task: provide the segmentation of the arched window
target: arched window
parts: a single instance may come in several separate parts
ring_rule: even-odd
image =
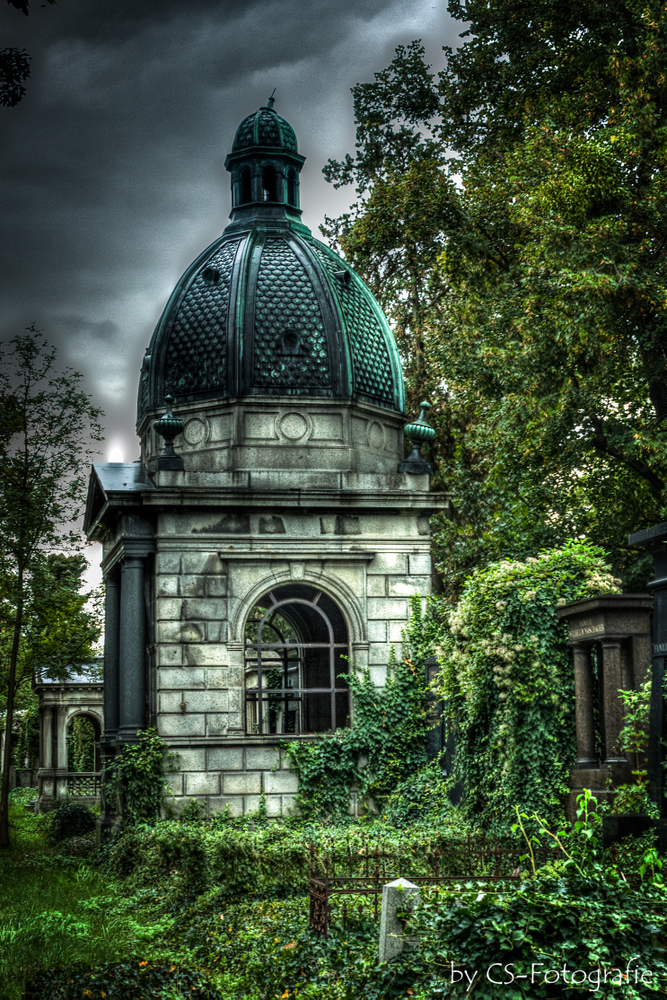
[[[297,183],[296,172],[294,169],[290,169],[288,175],[288,201],[290,205],[297,207]]]
[[[322,733],[349,725],[349,688],[344,675],[348,673],[348,635],[343,615],[333,600],[315,587],[294,584],[275,588],[262,598],[250,613],[245,632],[245,696],[246,732],[252,734],[281,734]]]
[[[240,204],[245,204],[251,202],[251,174],[249,168],[245,168],[241,171],[240,178]]]
[[[267,166],[263,168],[262,177],[263,201],[277,201],[277,179],[275,169],[271,166]]]

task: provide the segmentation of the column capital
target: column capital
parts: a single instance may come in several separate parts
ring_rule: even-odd
[[[156,552],[156,545],[154,540],[150,539],[125,539],[122,544],[121,559],[126,563],[128,559],[137,560],[143,560],[148,556]]]

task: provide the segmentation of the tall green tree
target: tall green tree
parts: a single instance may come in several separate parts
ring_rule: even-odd
[[[358,127],[356,155],[326,169],[334,183],[356,181],[360,197],[351,214],[328,227],[357,266],[373,278],[409,239],[418,247],[442,246],[421,281],[422,315],[427,317],[425,369],[439,388],[441,484],[453,492],[459,522],[443,529],[443,568],[454,585],[473,563],[506,554],[523,555],[581,533],[606,547],[629,587],[642,584],[636,558],[625,551],[625,534],[665,515],[667,383],[667,307],[665,170],[667,115],[667,10],[656,3],[588,2],[451,1],[449,11],[467,25],[460,48],[446,51],[446,67],[436,76],[429,71],[418,43],[399,50],[391,67],[354,91]],[[411,185],[413,205],[423,199],[424,211],[405,214],[405,184]],[[413,284],[406,268],[399,296],[408,301]],[[427,178],[430,168],[438,171],[429,195]],[[432,209],[434,192],[440,192],[438,213]],[[408,377],[416,365],[408,358]]]
[[[80,557],[68,562],[60,554],[80,548],[82,535],[73,525],[80,516],[86,488],[86,470],[96,442],[102,441],[101,412],[81,389],[82,374],[69,369],[58,371],[55,351],[33,327],[26,334],[12,339],[0,364],[0,613],[2,617],[2,641],[0,645],[0,681],[6,700],[5,733],[11,733],[17,693],[35,669],[51,677],[66,677],[67,671],[89,661],[99,629],[94,609],[86,609],[87,596],[77,592],[83,566]],[[11,740],[5,741],[0,794],[0,847],[9,847],[8,801]]]

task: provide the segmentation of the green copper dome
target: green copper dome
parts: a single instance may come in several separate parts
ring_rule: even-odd
[[[279,116],[273,108],[273,98],[269,98],[269,103],[244,119],[238,127],[232,146],[232,154],[254,147],[279,147],[297,154],[298,150],[296,134],[289,123]]]
[[[267,106],[242,121],[226,164],[232,175],[232,221],[221,237],[199,256],[180,279],[156,328],[144,360],[138,400],[138,421],[148,412],[162,411],[165,394],[175,396],[176,405],[192,401],[253,396],[320,397],[357,400],[402,412],[404,403],[402,371],[396,345],[385,316],[368,288],[343,259],[317,240],[300,221],[297,179],[304,159],[296,151],[296,138],[290,126]]]

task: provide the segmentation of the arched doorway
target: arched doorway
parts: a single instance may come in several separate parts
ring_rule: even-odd
[[[349,690],[347,682],[349,642],[346,624],[342,612],[331,598],[318,588],[298,583],[274,588],[261,598],[249,614],[245,631],[245,726],[247,734],[268,735],[297,735],[303,733],[322,733],[349,725]]]
[[[91,715],[83,713],[77,713],[68,720],[66,741],[67,749],[67,770],[69,774],[89,774],[99,771],[99,752],[96,747],[100,737],[98,720]]]

